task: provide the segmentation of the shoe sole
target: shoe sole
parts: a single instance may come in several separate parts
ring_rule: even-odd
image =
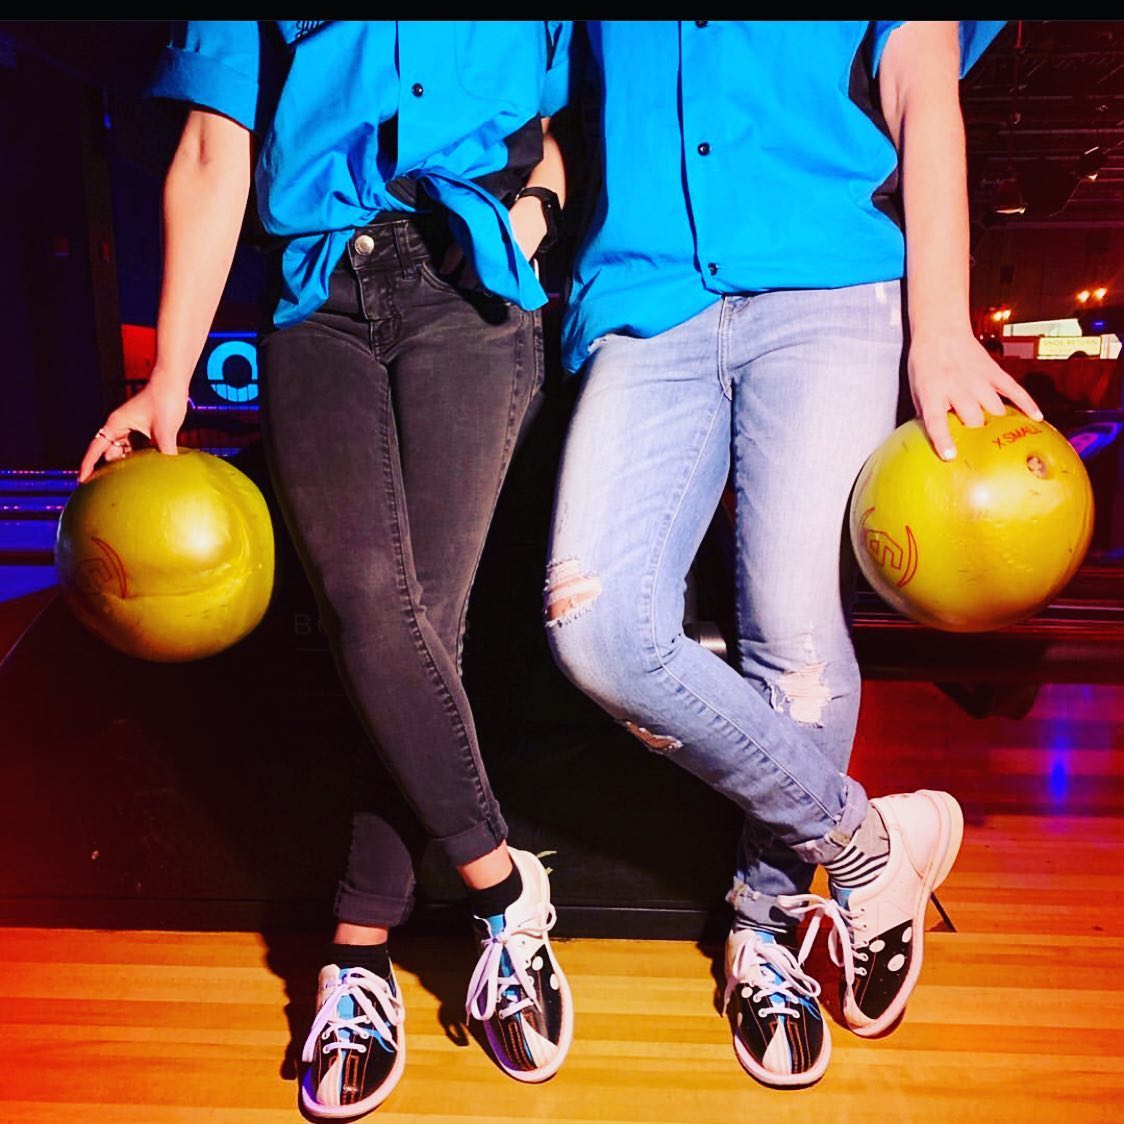
[[[304,1078],[301,1084],[301,1105],[310,1115],[324,1119],[350,1119],[367,1113],[377,1107],[390,1096],[400,1080],[405,1064],[405,1044],[400,1034],[395,1063],[384,1082],[376,1092],[363,1100],[352,1104],[335,1106],[325,1105],[318,1101],[309,1093]]]
[[[826,1071],[832,1050],[831,1037],[825,1020],[824,1027],[824,1046],[820,1057],[812,1068],[804,1072],[791,1074],[778,1074],[765,1068],[753,1058],[736,1034],[733,1035],[734,1050],[740,1064],[751,1076],[764,1085],[781,1088],[791,1088],[809,1086],[820,1080]]]
[[[850,1014],[845,1015],[852,1032],[861,1037],[874,1037],[889,1029],[902,1015],[919,978],[923,957],[925,916],[931,895],[944,882],[956,860],[963,838],[963,813],[957,801],[947,793],[931,790],[919,790],[937,806],[940,812],[941,840],[923,880],[924,892],[920,894],[913,921],[914,954],[905,980],[895,1000],[878,1018],[862,1024],[856,1023]]]
[[[501,1070],[514,1079],[524,1083],[535,1084],[543,1082],[554,1076],[563,1063],[572,1044],[574,1017],[572,996],[568,982],[554,954],[551,940],[547,937],[543,940],[549,952],[554,971],[559,983],[559,992],[563,1000],[562,1023],[557,1055],[546,1065],[533,1070],[516,1070],[503,1062],[502,1047],[498,1046],[489,1023],[484,1023],[483,1028],[493,1059]],[[519,864],[520,876],[525,879],[532,875],[537,883],[537,890],[546,901],[550,900],[549,876],[536,857],[533,864]]]

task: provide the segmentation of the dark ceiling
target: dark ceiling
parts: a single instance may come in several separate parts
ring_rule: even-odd
[[[1042,225],[1080,227],[1124,226],[1124,21],[1010,21],[961,85],[967,131],[973,211],[978,218],[1018,226]],[[1027,202],[1027,213],[998,219],[989,216],[999,188],[1012,169]],[[1102,155],[1104,159],[1094,181],[1080,175],[1077,161],[1091,149],[1085,168],[1093,168]]]

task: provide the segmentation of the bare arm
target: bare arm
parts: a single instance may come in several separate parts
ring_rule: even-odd
[[[522,197],[512,207],[510,213],[512,227],[519,245],[528,259],[533,257],[546,233],[547,226],[540,201],[532,197]],[[526,186],[540,186],[550,189],[558,196],[560,204],[564,204],[566,183],[562,152],[550,129],[550,118],[543,118],[543,158],[531,172]]]
[[[163,453],[175,453],[177,435],[185,416],[189,381],[205,341],[230,269],[248,197],[251,166],[251,134],[242,126],[218,114],[197,110],[190,114],[164,184],[164,273],[157,327],[156,359],[148,386],[109,416],[100,435],[91,442],[80,468],[79,481],[85,480],[102,454],[110,461],[123,454],[113,442],[125,439],[130,431],[139,431],[152,438]]]
[[[1000,394],[1036,419],[1042,417],[1031,397],[995,363],[974,337],[969,312],[969,238],[964,127],[958,97],[960,59],[958,28],[956,21],[917,21],[898,27],[890,36],[879,68],[879,85],[884,113],[900,157],[905,217],[909,318],[911,333],[909,372],[914,404],[937,451],[947,460],[956,454],[946,418],[950,408],[969,426],[982,425],[985,411],[999,415],[1005,410]]]

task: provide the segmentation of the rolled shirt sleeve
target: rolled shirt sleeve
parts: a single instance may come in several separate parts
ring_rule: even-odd
[[[1006,21],[959,21],[960,50],[960,76],[964,77],[999,33]]]
[[[1003,27],[1006,21],[959,21],[960,61],[960,77],[964,77]],[[877,73],[882,54],[892,32],[907,21],[896,20],[894,21],[872,21],[872,73]]]
[[[152,96],[185,101],[197,106],[219,112],[252,131],[258,126],[260,53],[261,43],[258,21],[180,21],[174,29],[171,41],[162,54],[148,92]]]

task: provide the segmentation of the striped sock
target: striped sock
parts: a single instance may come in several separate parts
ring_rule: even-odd
[[[878,812],[871,806],[864,820],[847,845],[837,857],[824,865],[829,877],[832,895],[845,907],[851,890],[872,882],[887,864],[889,853],[888,833]]]

